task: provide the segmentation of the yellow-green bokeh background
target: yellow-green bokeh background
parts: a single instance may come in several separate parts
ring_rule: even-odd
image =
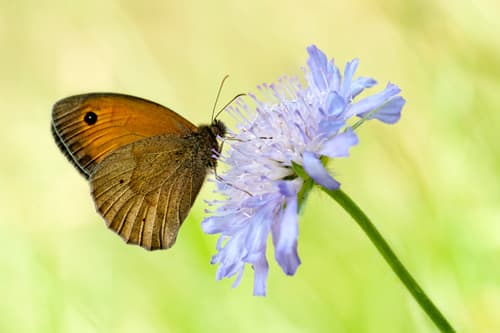
[[[300,74],[307,57],[305,47],[314,42],[341,65],[355,56],[362,60],[358,74],[377,78],[383,87],[388,80],[399,84],[407,101],[401,121],[393,127],[371,122],[360,130],[361,144],[353,149],[350,158],[331,164],[344,188],[370,215],[412,273],[460,332],[500,332],[500,148],[500,27],[498,2],[485,0],[474,1],[316,1],[93,1],[0,1],[0,332],[435,332],[433,326],[356,225],[322,193],[314,192],[300,221],[299,251],[303,263],[294,277],[287,277],[271,262],[267,298],[252,297],[252,271],[248,269],[240,287],[232,290],[230,281],[215,282],[215,267],[209,265],[216,238],[202,233],[200,226],[206,199],[212,198],[209,185],[202,191],[172,251],[150,253],[125,244],[107,228],[95,212],[86,183],[59,152],[49,132],[51,105],[58,99],[73,94],[94,91],[111,91],[133,94],[165,104],[197,123],[208,121],[219,80],[227,73],[232,74],[222,94],[223,102],[239,92],[255,91],[256,84],[273,81],[283,74]]]

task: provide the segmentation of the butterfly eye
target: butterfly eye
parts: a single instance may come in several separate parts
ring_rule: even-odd
[[[84,120],[88,125],[92,125],[96,123],[97,121],[97,115],[93,112],[87,112],[84,117]]]
[[[227,130],[225,124],[219,120],[216,119],[210,127],[210,129],[212,133],[215,137],[220,136],[225,136]]]

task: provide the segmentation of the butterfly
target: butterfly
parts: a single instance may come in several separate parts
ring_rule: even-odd
[[[75,167],[90,182],[91,194],[98,212],[104,219],[108,227],[119,235],[128,243],[138,245],[148,250],[169,249],[175,242],[180,228],[196,198],[209,171],[216,168],[216,156],[222,151],[217,139],[226,136],[225,124],[215,118],[210,125],[196,126],[175,112],[159,104],[137,97],[114,93],[89,93],[65,98],[55,103],[52,112],[51,131],[57,145]]]

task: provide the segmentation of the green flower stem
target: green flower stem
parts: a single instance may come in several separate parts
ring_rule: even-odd
[[[413,278],[394,253],[388,244],[370,220],[349,196],[340,190],[331,190],[321,187],[325,192],[344,208],[364,231],[392,269],[427,314],[435,324],[439,328],[441,332],[455,332],[455,331],[438,309],[432,302]]]

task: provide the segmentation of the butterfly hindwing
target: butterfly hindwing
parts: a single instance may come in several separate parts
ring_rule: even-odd
[[[202,153],[195,136],[162,135],[141,140],[119,148],[102,160],[90,178],[92,194],[98,211],[104,218],[109,228],[116,231],[126,242],[139,245],[149,250],[170,248],[175,242],[179,228],[186,217],[202,185],[209,166],[201,160],[197,154]]]

